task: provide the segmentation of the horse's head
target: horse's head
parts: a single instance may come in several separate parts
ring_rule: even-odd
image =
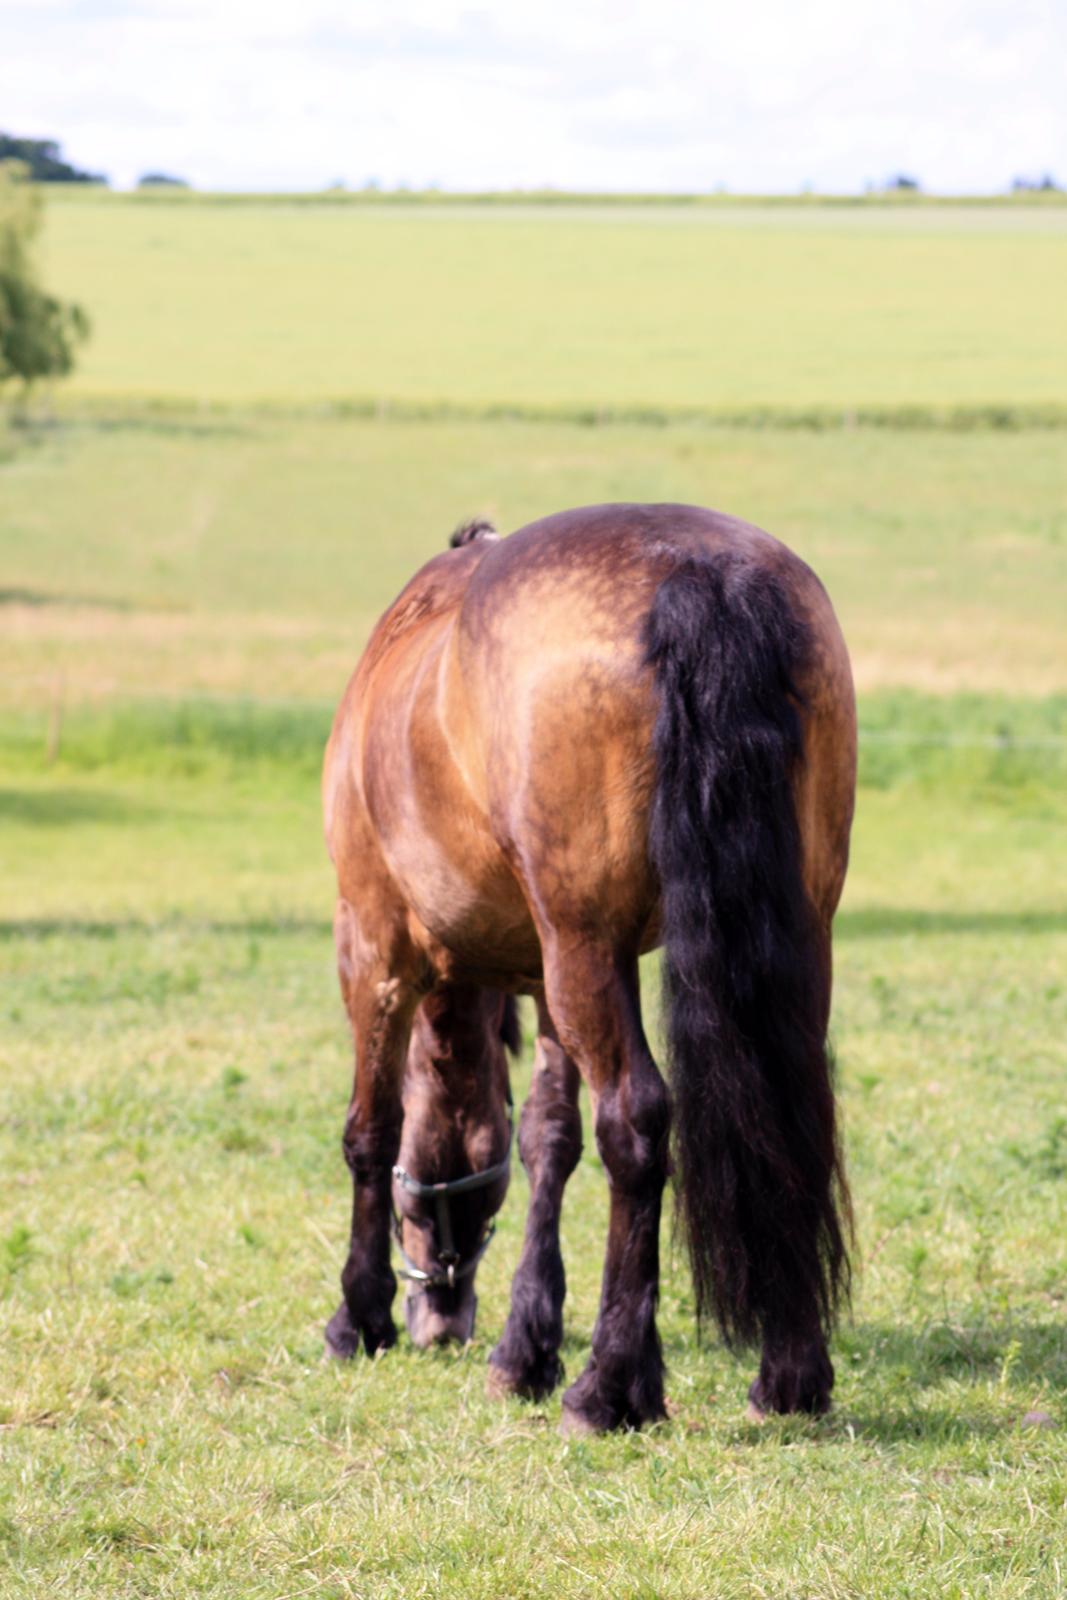
[[[515,1001],[492,991],[451,988],[432,995],[419,1008],[412,1031],[404,1087],[404,1118],[400,1152],[393,1178],[393,1198],[402,1275],[406,1278],[405,1318],[412,1340],[420,1346],[472,1338],[476,1310],[475,1273],[493,1232],[493,1220],[505,1197],[509,1176],[512,1126],[506,1047],[518,1048],[518,1025]]]

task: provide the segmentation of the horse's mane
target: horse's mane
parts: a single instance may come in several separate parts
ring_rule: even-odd
[[[492,521],[484,517],[475,517],[460,524],[451,535],[449,542],[450,548],[458,548],[480,539],[496,540],[501,536]]]

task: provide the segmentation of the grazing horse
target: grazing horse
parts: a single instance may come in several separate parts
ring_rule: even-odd
[[[563,1189],[581,1153],[580,1081],[589,1087],[596,1142],[610,1185],[610,1217],[599,1311],[588,1366],[563,1396],[563,1425],[581,1431],[640,1425],[665,1416],[661,1346],[656,1328],[661,1200],[672,1154],[699,1315],[713,1314],[729,1342],[762,1346],[749,1402],[756,1412],[825,1411],[834,1379],[826,1339],[848,1280],[848,1211],[826,1041],[831,989],[831,924],[846,870],[855,781],[855,705],[848,656],[826,592],[807,565],[766,533],[730,517],[686,505],[614,505],[560,512],[500,540],[488,523],[467,524],[410,582],[379,622],[333,722],[324,768],[325,831],[339,882],[335,930],[342,993],[355,1040],[356,1077],[342,1141],[355,1196],[342,1303],[327,1327],[327,1349],[340,1357],[393,1344],[391,1235],[395,1228],[407,1284],[406,1322],[417,1345],[472,1335],[475,1272],[507,1185],[511,1122],[506,1046],[515,1043],[515,994],[533,995],[538,1012],[534,1076],[517,1135],[532,1194],[504,1333],[490,1356],[490,1391],[541,1398],[559,1381],[565,1277],[558,1236]],[[639,1000],[638,957],[663,945],[669,1091],[646,1042]]]

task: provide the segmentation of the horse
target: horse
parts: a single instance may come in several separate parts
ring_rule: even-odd
[[[357,1065],[342,1141],[354,1196],[341,1304],[326,1328],[327,1353],[344,1358],[394,1344],[392,1234],[399,1244],[407,1327],[418,1347],[473,1336],[476,1271],[507,1189],[512,1132],[507,1053],[517,1045],[516,995],[533,996],[538,1019],[532,1085],[519,1119],[518,1144],[531,1195],[506,1325],[489,1358],[489,1393],[543,1399],[560,1382],[565,1275],[558,1234],[564,1189],[583,1149],[578,1087],[585,1082],[611,1201],[601,1295],[587,1367],[562,1395],[562,1427],[580,1433],[639,1427],[665,1417],[663,1354],[656,1324],[662,1192],[673,1169],[700,1322],[713,1315],[728,1345],[761,1350],[748,1402],[752,1414],[826,1411],[835,1379],[827,1342],[849,1286],[850,1205],[838,1134],[827,1032],[831,997],[831,924],[845,879],[855,790],[856,720],[849,656],[826,591],[809,566],[766,532],[729,516],[682,504],[611,504],[558,512],[502,538],[482,519],[466,525],[415,575],[379,621],[336,712],[323,769],[324,830],[338,881],[334,939]],[[639,993],[639,957],[662,946],[668,1089],[645,1038]]]

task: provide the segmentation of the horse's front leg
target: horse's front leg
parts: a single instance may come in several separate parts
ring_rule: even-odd
[[[391,1188],[393,1166],[397,1159],[403,1120],[401,1086],[413,1015],[419,997],[414,987],[381,958],[378,947],[358,935],[353,909],[341,900],[334,924],[341,986],[352,1029],[356,1058],[355,1081],[344,1128],[343,1150],[353,1181],[353,1205],[349,1252],[341,1277],[344,1298],[325,1330],[327,1353],[341,1358],[356,1355],[361,1341],[369,1354],[393,1344],[397,1335],[391,1312],[397,1281],[390,1264]]]
[[[511,1308],[502,1338],[491,1354],[487,1386],[491,1395],[516,1394],[529,1399],[541,1399],[555,1387],[563,1373],[559,1354],[563,1333],[563,1307],[566,1285],[559,1235],[564,1188],[579,1159],[582,1146],[581,1118],[578,1107],[579,1073],[575,1065],[562,1048],[543,1001],[539,1002],[538,1036],[533,1081],[520,1120],[519,1149],[530,1183],[530,1197],[522,1255],[512,1285]]]
[[[601,1431],[659,1420],[665,1416],[662,1355],[655,1318],[659,1281],[659,1230],[662,1194],[668,1171],[669,1095],[645,1040],[641,1018],[636,957],[590,942],[580,935],[567,941],[555,937],[545,953],[546,997],[559,1038],[590,1086],[595,1103],[595,1134],[610,1186],[610,1220],[599,1311],[588,1366],[563,1397],[564,1428],[575,1431]]]

